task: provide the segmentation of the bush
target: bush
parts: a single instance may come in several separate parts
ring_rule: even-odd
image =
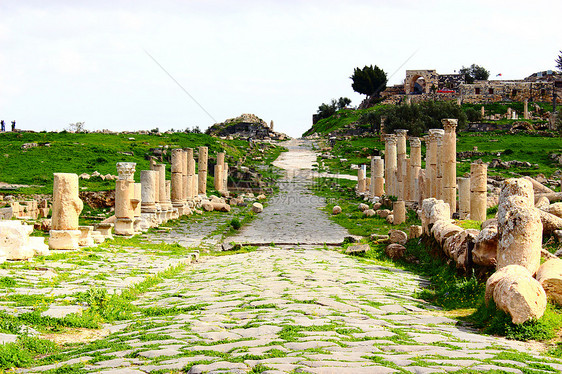
[[[469,122],[478,122],[482,120],[482,117],[481,112],[473,108],[467,108],[465,111],[465,113]]]
[[[237,230],[241,227],[241,223],[240,222],[237,218],[233,218],[230,222],[231,227],[235,230]]]

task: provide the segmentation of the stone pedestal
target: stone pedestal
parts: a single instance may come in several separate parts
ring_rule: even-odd
[[[470,188],[471,192],[470,203],[470,219],[478,221],[486,221],[487,197],[487,164],[475,162],[471,164],[470,181]]]
[[[421,141],[418,137],[410,138],[410,159],[409,188],[408,201],[420,201],[419,175],[421,168]]]
[[[208,147],[199,147],[198,171],[198,194],[201,195],[206,196],[207,177],[208,165]]]
[[[50,230],[49,235],[49,249],[66,250],[73,250],[79,248],[79,241],[81,233],[79,229],[75,230]]]
[[[112,232],[111,232],[114,225],[113,223],[98,223],[94,225],[96,231],[99,231],[105,238],[106,239],[113,239]]]
[[[88,247],[94,246],[95,244],[92,235],[94,227],[92,226],[79,226],[78,228],[80,232],[80,236],[78,242],[79,246]]]
[[[393,202],[393,211],[394,219],[393,223],[394,225],[398,225],[404,223],[406,219],[406,213],[405,202],[401,200],[400,200]]]
[[[470,178],[458,178],[459,200],[459,219],[464,220],[469,219],[470,213]]]
[[[54,174],[53,195],[52,230],[50,231],[49,246],[50,249],[77,249],[79,245],[78,241],[80,234],[78,227],[78,221],[79,215],[83,208],[83,203],[78,196],[78,174],[56,173]]]
[[[444,129],[443,143],[441,155],[442,161],[442,172],[443,176],[442,181],[442,193],[443,201],[449,204],[452,213],[456,212],[456,142],[456,129],[458,121],[457,119],[443,119],[442,122]]]
[[[396,146],[397,142],[395,134],[387,134],[385,137],[385,160],[384,158],[385,166],[385,188],[387,195],[391,195],[396,196],[397,192],[396,184],[397,160],[397,151]]]

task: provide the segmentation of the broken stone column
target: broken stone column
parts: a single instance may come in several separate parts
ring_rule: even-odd
[[[443,119],[442,122],[444,129],[443,143],[441,157],[443,159],[442,168],[443,179],[442,180],[442,191],[443,201],[449,204],[452,213],[456,212],[457,208],[456,203],[456,129],[458,121],[457,119]]]
[[[128,236],[135,234],[134,225],[134,211],[136,207],[134,199],[134,181],[133,177],[135,171],[136,163],[125,162],[117,163],[118,179],[116,182],[115,203],[115,234]]]
[[[178,209],[174,207],[173,206],[171,202],[171,183],[170,179],[165,181],[166,185],[166,201],[168,205],[168,211],[167,216],[168,220],[172,219],[176,219],[180,217],[179,216]]]
[[[471,164],[470,175],[470,220],[482,221],[482,222],[486,220],[487,199],[487,165],[481,161],[478,161]]]
[[[357,194],[363,194],[366,192],[365,189],[366,185],[365,180],[366,176],[365,175],[365,171],[364,166],[366,165],[361,165],[359,169],[358,170]]]
[[[530,118],[529,114],[528,105],[528,99],[525,99],[524,102],[524,119],[528,119]]]
[[[184,190],[183,155],[184,153],[182,149],[172,149],[171,182],[171,203],[173,208],[177,209],[180,216],[185,214],[184,209],[185,211],[186,201],[184,198]]]
[[[385,189],[387,194],[396,196],[396,190],[395,186],[397,166],[397,150],[396,146],[397,142],[395,134],[387,134],[385,137],[385,185],[386,183]]]
[[[83,208],[83,202],[80,200],[78,192],[79,186],[78,175],[69,173],[54,173],[53,194],[52,221],[52,230],[50,230],[49,245],[49,249],[77,249],[79,246],[80,231],[78,229],[78,223],[79,215]]]
[[[79,242],[79,246],[86,247],[90,247],[95,245],[92,235],[94,227],[92,226],[79,226],[78,228],[80,232]]]
[[[400,200],[404,200],[404,192],[405,176],[406,172],[405,168],[406,150],[406,144],[407,134],[408,130],[398,129],[400,130],[395,130],[396,138],[396,152],[397,158],[396,181],[397,181],[396,188],[396,195]]]
[[[394,225],[398,225],[404,223],[406,219],[406,213],[405,202],[401,200],[400,200],[393,202],[393,211],[394,219],[393,223]]]
[[[519,265],[524,267],[533,275],[539,270],[542,245],[542,224],[540,215],[534,205],[534,195],[532,183],[522,178],[513,178],[505,180],[500,193],[500,200],[498,206],[498,232],[500,237],[498,244],[496,269],[500,269],[509,265]]]
[[[406,170],[406,174],[405,172],[404,177],[403,183],[404,187],[403,201],[411,201],[411,194],[413,193],[411,190],[410,182],[411,178],[411,169],[410,165],[411,163],[411,159],[410,159],[408,155],[404,161],[404,170]]]
[[[223,168],[223,185],[224,195],[227,196],[229,195],[228,186],[228,179],[229,167],[228,163],[224,163]]]
[[[202,147],[199,147],[198,170],[198,194],[205,196],[206,194],[207,179],[208,163],[208,147]]]
[[[225,161],[225,152],[221,152],[217,153],[217,162],[215,167],[214,178],[214,182],[215,190],[219,192],[223,192],[224,188],[224,174],[223,176]]]
[[[147,221],[143,218],[142,213],[142,183],[134,183],[134,187],[133,198],[132,202],[134,206],[134,219],[133,224],[135,232],[144,232],[148,230],[149,226]]]
[[[483,120],[485,116],[485,109],[483,105],[481,108],[481,116]]]
[[[459,200],[459,219],[464,220],[469,219],[470,213],[470,178],[458,178]]]
[[[409,191],[409,196],[408,194],[409,201],[420,201],[419,175],[421,168],[421,140],[415,136],[410,139],[410,168]]]
[[[384,174],[385,170],[384,161],[380,156],[374,156],[371,161],[372,165],[372,174],[371,178],[372,178],[371,184],[373,192],[373,196],[381,197],[384,193]]]

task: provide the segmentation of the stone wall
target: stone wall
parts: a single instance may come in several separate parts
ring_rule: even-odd
[[[460,84],[460,94],[464,103],[480,103],[489,102],[512,101],[522,102],[525,100],[541,102],[551,102],[552,98],[553,82],[537,82],[515,81],[478,81],[473,84]],[[558,90],[558,102],[562,102],[562,90]]]

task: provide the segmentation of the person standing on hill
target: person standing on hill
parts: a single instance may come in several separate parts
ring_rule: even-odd
[[[16,121],[14,119],[11,123],[11,129],[13,133],[15,130],[16,125]]]
[[[5,132],[5,124],[4,120],[1,120],[0,123],[0,130],[1,132]]]

